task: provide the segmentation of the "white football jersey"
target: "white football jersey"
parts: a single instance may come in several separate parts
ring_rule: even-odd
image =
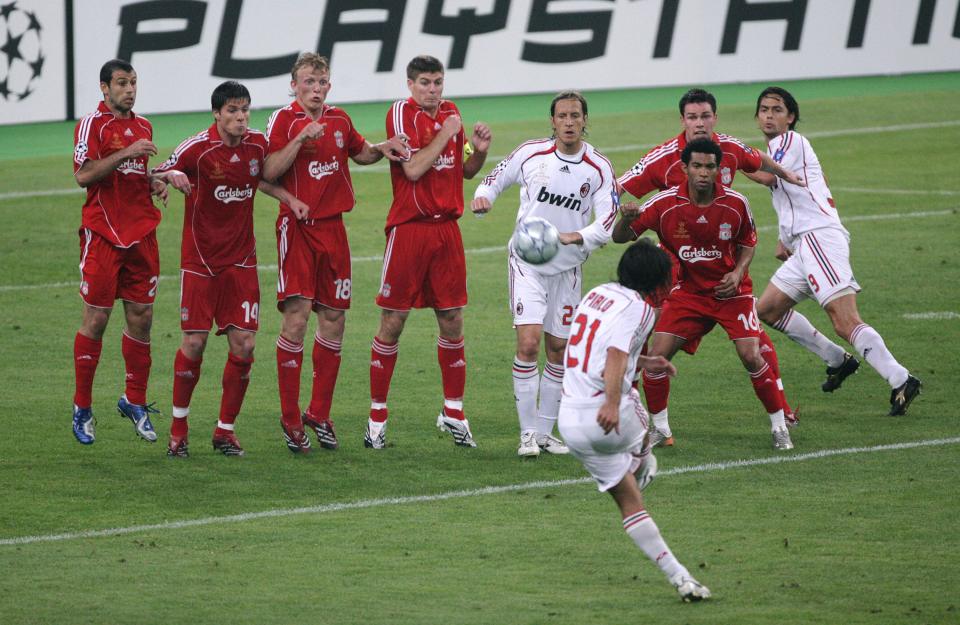
[[[849,240],[849,234],[842,225],[830,191],[825,180],[818,158],[807,139],[793,130],[768,141],[768,152],[775,161],[788,171],[800,174],[807,183],[806,187],[796,186],[777,179],[771,190],[773,206],[778,215],[779,238],[789,249],[794,250],[798,238],[804,233],[821,228],[835,228],[843,231]]]
[[[621,393],[625,394],[630,391],[641,349],[654,326],[656,318],[654,309],[643,300],[638,292],[613,282],[594,287],[580,302],[574,314],[565,354],[565,371],[563,379],[563,395],[568,397],[585,399],[602,395],[605,388],[603,376],[608,348],[613,347],[628,354],[628,360],[622,383]]]
[[[561,245],[558,254],[550,261],[541,265],[527,265],[517,257],[517,261],[543,275],[553,275],[579,266],[586,260],[590,252],[609,242],[619,206],[619,200],[614,188],[615,173],[610,162],[585,141],[579,154],[570,156],[559,152],[553,139],[548,138],[524,143],[497,165],[478,187],[474,197],[488,199],[492,204],[503,191],[513,184],[520,184],[520,204],[516,221],[533,216],[547,219],[561,232],[579,232],[583,238],[583,245]],[[513,255],[512,238],[509,248]]]

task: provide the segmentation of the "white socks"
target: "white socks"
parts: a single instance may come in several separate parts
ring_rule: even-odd
[[[521,432],[532,431],[536,429],[538,420],[537,405],[537,398],[540,386],[540,379],[537,362],[525,362],[515,358],[513,365],[513,381],[514,393]]]
[[[909,375],[908,370],[898,363],[886,347],[882,338],[873,328],[866,324],[860,324],[851,332],[850,342],[860,355],[890,384],[891,388],[897,388],[906,382]]]
[[[784,333],[792,340],[817,355],[830,367],[837,367],[841,365],[845,354],[845,350],[818,331],[802,314],[792,309],[787,311],[781,319],[771,326]]]
[[[641,510],[623,519],[623,528],[634,542],[661,570],[666,576],[668,580],[680,573],[687,577],[691,577],[687,569],[676,559],[663,539],[656,524],[645,510]]]
[[[562,393],[562,382],[565,369],[563,365],[546,362],[540,383],[540,398],[538,415],[536,423],[537,436],[552,435],[554,427],[557,421]]]

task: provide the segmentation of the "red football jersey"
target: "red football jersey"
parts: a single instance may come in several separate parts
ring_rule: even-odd
[[[152,202],[147,165],[148,157],[144,157],[125,160],[111,173],[87,187],[87,197],[82,210],[82,227],[88,228],[109,240],[113,245],[126,248],[138,243],[141,238],[155,230],[162,216]],[[74,173],[88,160],[100,160],[142,139],[152,140],[152,126],[148,120],[132,113],[130,118],[122,119],[116,117],[102,101],[96,111],[82,118],[75,127]]]
[[[288,191],[310,207],[309,219],[320,219],[336,216],[353,209],[356,202],[347,157],[355,156],[363,149],[366,139],[356,131],[349,116],[342,109],[325,105],[316,121],[324,126],[323,135],[302,145],[289,169],[277,181]],[[281,150],[313,120],[295,100],[289,105],[274,112],[269,119],[267,130],[269,141],[268,154]],[[293,214],[289,206],[280,202],[280,216]]]
[[[715,201],[708,207],[698,207],[689,199],[686,183],[655,195],[642,206],[640,214],[629,226],[638,235],[647,230],[655,231],[664,247],[678,259],[681,269],[679,288],[690,293],[711,296],[724,275],[736,267],[736,251],[739,246],[755,247],[757,243],[756,230],[747,199],[742,195],[718,183],[715,188]],[[752,293],[752,283],[748,272],[740,283],[737,295],[748,295]]]
[[[212,276],[231,266],[256,266],[255,240],[253,229],[253,207],[267,146],[265,134],[251,129],[244,136],[239,146],[229,147],[224,144],[214,123],[209,129],[182,142],[168,160],[154,170],[159,173],[176,169],[187,175],[192,186],[192,192],[186,196],[181,254],[181,269]]]
[[[391,175],[393,191],[393,199],[386,225],[387,229],[402,223],[413,221],[439,221],[459,218],[463,213],[463,152],[465,136],[462,129],[447,144],[430,169],[417,181],[408,180],[400,162],[391,162]],[[386,130],[388,138],[404,132],[409,138],[409,144],[412,152],[429,145],[447,117],[461,114],[451,101],[441,100],[435,117],[431,117],[410,97],[406,100],[395,102],[386,116]]]
[[[662,190],[684,184],[686,179],[681,167],[681,154],[687,143],[685,132],[648,152],[642,159],[618,179],[619,184],[634,197],[641,198],[653,190]],[[731,186],[737,169],[750,173],[757,171],[762,165],[760,152],[729,135],[713,133],[712,140],[720,146],[723,153],[723,158],[720,164],[719,181],[726,186]]]

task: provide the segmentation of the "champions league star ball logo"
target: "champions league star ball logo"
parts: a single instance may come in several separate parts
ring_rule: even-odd
[[[41,47],[41,26],[34,12],[18,8],[16,1],[0,5],[0,95],[4,100],[16,102],[24,100],[32,94],[41,75],[45,59]]]

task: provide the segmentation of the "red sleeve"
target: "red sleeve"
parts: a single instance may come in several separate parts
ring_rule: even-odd
[[[346,145],[348,153],[351,157],[356,155],[363,150],[366,140],[356,129],[353,124],[351,119],[344,113],[347,118],[349,127],[347,141]]]
[[[651,200],[642,206],[640,214],[630,225],[631,230],[638,236],[647,230],[653,230],[659,234],[659,224],[660,212],[657,202]]]
[[[415,113],[412,107],[408,104],[406,100],[401,100],[394,103],[388,111],[386,119],[386,135],[388,139],[401,133],[405,134],[408,138],[410,148],[414,151],[418,150],[422,147],[414,123],[414,117]]]
[[[184,140],[174,151],[170,157],[152,171],[160,173],[172,170],[178,170],[190,176],[196,166],[196,150],[191,148],[204,142],[198,139],[198,135]]]
[[[731,144],[737,159],[737,168],[747,173],[752,173],[758,171],[762,165],[762,160],[759,151],[749,146],[738,141],[733,141]]]
[[[75,174],[87,160],[97,160],[99,153],[99,135],[98,131],[99,125],[94,123],[94,115],[88,115],[80,120],[75,127],[75,142],[74,161],[73,165]]]
[[[642,168],[642,161],[634,166],[631,170],[623,175],[619,180],[621,187],[637,199],[641,198],[653,191],[659,189],[652,179],[650,168]]]
[[[739,246],[752,247],[756,247],[758,242],[756,229],[748,203],[744,200],[739,211],[742,222],[742,224],[739,230],[736,242]]]
[[[271,154],[284,148],[289,142],[289,131],[292,117],[286,114],[284,110],[280,109],[275,112],[268,123],[267,131],[268,143],[267,154]]]

